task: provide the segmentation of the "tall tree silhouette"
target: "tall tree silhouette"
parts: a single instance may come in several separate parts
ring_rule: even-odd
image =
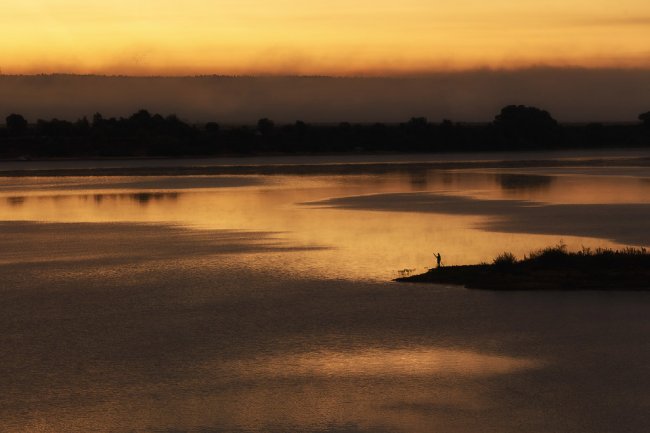
[[[28,124],[27,120],[23,116],[19,114],[14,113],[6,117],[6,125],[8,132],[12,135],[21,135],[27,130]]]
[[[494,125],[522,130],[532,128],[536,130],[545,130],[555,128],[558,124],[556,120],[546,111],[538,108],[521,105],[510,105],[502,108],[501,113],[495,116]]]
[[[257,127],[258,131],[264,136],[269,135],[273,132],[275,125],[273,121],[267,118],[263,118],[258,120]]]
[[[538,108],[521,105],[510,105],[503,108],[500,113],[495,118],[493,124],[505,140],[507,144],[518,146],[533,146],[541,144],[551,144],[551,140],[555,138],[558,130],[558,122],[546,111]]]

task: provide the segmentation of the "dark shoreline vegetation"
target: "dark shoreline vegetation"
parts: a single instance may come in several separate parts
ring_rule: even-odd
[[[645,248],[626,248],[621,250],[601,249],[592,250],[585,248],[577,252],[569,252],[564,244],[559,245],[530,253],[520,261],[513,254],[506,252],[495,258],[492,264],[453,266],[432,269],[423,274],[399,278],[395,281],[408,282],[462,285],[471,289],[481,289],[507,291],[546,290],[586,290],[631,291],[650,290],[650,255]]]
[[[591,123],[587,124],[560,124],[546,111],[533,107],[511,105],[503,108],[493,122],[480,124],[453,122],[449,120],[433,123],[422,117],[413,118],[406,122],[397,124],[353,124],[345,122],[336,125],[310,124],[299,121],[292,124],[277,125],[270,119],[260,119],[256,125],[222,126],[215,122],[200,124],[190,124],[173,115],[165,117],[142,110],[126,118],[105,118],[97,112],[90,120],[85,117],[74,122],[55,119],[30,122],[19,114],[8,115],[4,127],[0,125],[0,158],[9,159],[97,157],[168,157],[269,154],[303,154],[381,152],[428,152],[504,151],[650,147],[650,111],[640,114],[636,123],[622,124]]]

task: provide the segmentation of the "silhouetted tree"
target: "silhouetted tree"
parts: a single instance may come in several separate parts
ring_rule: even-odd
[[[451,120],[447,119],[443,119],[438,128],[438,138],[444,145],[448,145],[449,143],[453,141],[454,135],[454,124]]]
[[[68,121],[64,120],[60,120],[55,118],[50,121],[39,119],[37,121],[36,127],[39,134],[52,137],[70,137],[75,135],[75,129],[74,124]]]
[[[530,107],[522,105],[510,105],[503,108],[500,113],[495,118],[494,125],[522,129],[532,128],[535,129],[549,129],[557,127],[557,121],[553,119],[549,112],[535,107]]]
[[[426,117],[412,117],[407,124],[409,128],[417,130],[421,130],[427,127],[428,123],[428,121]]]
[[[650,127],[650,111],[647,112],[639,114],[638,119],[643,122],[644,126],[649,127]]]
[[[152,119],[152,117],[150,113],[146,110],[142,109],[132,115],[129,119],[130,122],[138,126],[145,126],[151,123]]]
[[[6,126],[9,133],[13,135],[20,135],[24,133],[27,129],[28,125],[27,121],[22,115],[13,113],[6,117]]]
[[[554,137],[558,127],[558,123],[547,111],[534,107],[530,107],[522,105],[510,105],[503,108],[500,113],[495,118],[493,125],[502,133],[507,145],[529,145],[550,144],[550,140]]]
[[[86,117],[84,115],[84,117],[76,121],[74,125],[76,129],[79,134],[86,134],[90,129],[90,123]]]
[[[101,126],[104,120],[102,114],[98,113],[95,113],[93,116],[92,123],[92,127],[95,128]]]
[[[263,135],[269,135],[272,131],[273,133],[274,127],[275,127],[274,122],[267,118],[263,118],[258,120],[257,127],[258,131]]]
[[[207,122],[204,127],[205,131],[211,134],[218,134],[220,131],[220,126],[218,123],[214,122]]]

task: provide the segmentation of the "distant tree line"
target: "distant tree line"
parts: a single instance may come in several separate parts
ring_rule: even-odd
[[[292,124],[277,125],[270,119],[260,119],[255,126],[247,125],[224,127],[215,122],[200,124],[190,124],[173,115],[165,117],[142,110],[126,118],[104,118],[99,112],[90,120],[85,117],[74,122],[56,119],[39,121],[32,125],[20,114],[12,114],[7,117],[5,126],[0,128],[0,158],[61,157],[181,156],[201,156],[235,154],[280,153],[379,152],[441,152],[581,148],[650,146],[650,111],[638,115],[639,123],[621,124],[560,124],[546,111],[533,107],[511,105],[503,108],[492,122],[480,124],[456,123],[449,120],[433,123],[422,117],[413,118],[406,122],[397,124],[356,124],[344,122],[337,125],[308,124],[299,120]]]

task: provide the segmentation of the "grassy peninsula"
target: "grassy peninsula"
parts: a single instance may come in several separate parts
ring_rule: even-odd
[[[491,264],[484,263],[476,265],[452,266],[433,269],[423,274],[396,279],[400,282],[419,282],[443,284],[456,284],[475,289],[500,290],[602,290],[612,291],[650,290],[650,255],[645,248],[626,248],[621,250],[601,249],[592,250],[587,248],[577,252],[569,252],[564,244],[532,252],[519,261],[513,254],[506,252],[495,258]]]

